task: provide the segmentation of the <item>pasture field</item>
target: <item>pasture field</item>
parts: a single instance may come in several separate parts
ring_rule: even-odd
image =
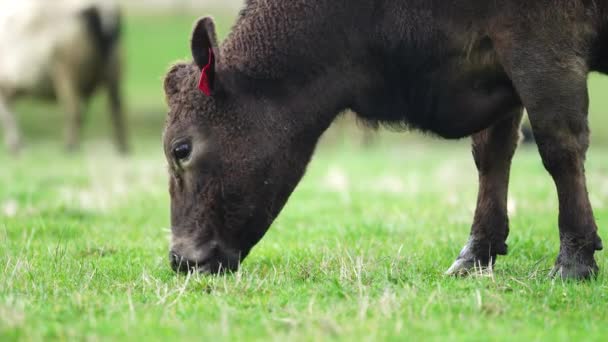
[[[382,133],[371,146],[363,147],[352,139],[352,127],[343,121],[325,136],[306,176],[273,226],[236,273],[227,276],[175,275],[168,266],[169,208],[166,170],[160,140],[164,111],[161,89],[162,75],[171,61],[188,56],[188,34],[196,15],[140,16],[128,16],[127,37],[128,74],[126,86],[131,112],[130,123],[134,153],[128,158],[117,156],[109,140],[110,126],[100,99],[92,106],[82,151],[72,155],[65,154],[61,146],[62,116],[59,110],[36,103],[22,103],[17,107],[28,145],[22,156],[14,159],[0,149],[0,341],[25,340],[316,340],[404,340],[605,340],[608,333],[608,257],[605,251],[596,254],[601,271],[596,280],[580,283],[549,279],[547,275],[558,252],[557,199],[552,180],[545,171],[534,147],[521,146],[514,161],[510,195],[511,231],[508,256],[500,257],[493,272],[464,278],[451,278],[443,275],[467,239],[475,202],[477,178],[467,141],[447,143],[411,134]],[[595,76],[591,83],[594,144],[589,154],[587,168],[590,193],[601,235],[608,243],[608,131],[608,82]],[[221,34],[226,34],[233,19],[216,13]]]

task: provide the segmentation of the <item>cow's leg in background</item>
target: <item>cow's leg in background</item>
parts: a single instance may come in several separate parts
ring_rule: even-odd
[[[111,61],[110,61],[108,70],[106,74],[106,82],[107,86],[111,112],[111,117],[114,128],[116,143],[118,148],[121,153],[128,153],[129,149],[127,138],[127,129],[124,109],[124,105],[122,100],[121,81],[121,66],[119,52],[120,51],[116,50]]]
[[[55,93],[59,102],[64,109],[67,115],[65,130],[65,142],[68,150],[77,150],[80,144],[84,116],[84,107],[82,97],[77,88],[75,80],[76,76],[72,74],[70,67],[60,63],[56,63],[53,67],[52,74]]]
[[[455,275],[466,274],[479,268],[483,268],[493,265],[498,255],[505,255],[507,251],[506,241],[509,231],[509,226],[507,208],[507,196],[511,161],[517,146],[520,136],[520,125],[523,112],[523,108],[518,108],[506,119],[485,130],[474,135],[472,139],[473,156],[478,170],[479,180],[478,199],[469,240],[454,263],[448,270],[446,274]]]
[[[0,92],[0,124],[2,125],[4,132],[4,137],[5,143],[8,149],[12,153],[18,153],[22,145],[21,141],[21,137],[14,113],[10,111],[8,107],[7,98]]]

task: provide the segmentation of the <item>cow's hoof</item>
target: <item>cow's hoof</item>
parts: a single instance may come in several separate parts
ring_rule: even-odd
[[[7,145],[8,151],[11,155],[16,156],[20,155],[21,152],[24,146],[20,141],[15,141],[17,142],[9,142]]]
[[[127,156],[131,154],[131,150],[130,150],[129,146],[125,145],[120,145],[118,148],[118,153],[122,156]]]
[[[549,275],[551,278],[558,277],[564,280],[585,280],[595,278],[599,270],[598,266],[593,256],[582,258],[579,256],[569,257],[564,255],[560,255]]]
[[[478,275],[491,274],[493,267],[493,262],[483,262],[477,259],[468,259],[458,258],[450,267],[445,273],[446,275],[451,276],[465,276],[477,274]]]
[[[474,272],[480,268],[475,266],[475,261],[471,259],[464,259],[458,258],[450,267],[445,273],[446,275],[453,276],[466,276]]]
[[[446,275],[455,276],[464,276],[475,273],[483,273],[483,271],[491,269],[494,264],[497,255],[488,253],[489,247],[480,247],[484,245],[476,242],[472,240],[469,240],[460,253],[457,259],[445,273]],[[506,244],[505,246],[505,254],[506,252]]]
[[[65,145],[65,149],[66,153],[70,155],[74,155],[80,152],[80,145],[78,144],[69,143]]]
[[[558,276],[562,279],[583,280],[594,278],[597,274],[599,270],[598,266],[594,257],[595,252],[603,249],[603,245],[600,237],[596,234],[591,238],[582,239],[582,242],[572,239],[562,238],[562,242],[560,247],[560,251],[554,267],[549,275],[553,278]]]

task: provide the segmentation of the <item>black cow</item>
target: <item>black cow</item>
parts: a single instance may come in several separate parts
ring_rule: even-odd
[[[517,145],[523,108],[527,108],[543,163],[555,181],[559,197],[560,252],[552,274],[567,278],[588,278],[598,271],[593,254],[602,247],[586,188],[584,161],[589,142],[587,74],[591,71],[608,72],[608,1],[560,0],[399,0],[292,0],[250,0],[224,44],[218,45],[213,21],[206,17],[197,23],[192,38],[193,63],[179,63],[170,69],[164,83],[170,111],[164,136],[164,148],[170,167],[171,218],[173,239],[170,257],[174,270],[213,272],[236,269],[275,219],[305,171],[318,139],[340,112],[350,108],[363,119],[390,126],[412,127],[450,139],[472,136],[474,158],[479,174],[478,203],[469,240],[448,273],[463,274],[477,266],[491,266],[499,255],[506,255],[508,234],[507,193],[511,160]]]

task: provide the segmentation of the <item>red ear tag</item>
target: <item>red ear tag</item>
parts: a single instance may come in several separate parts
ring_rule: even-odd
[[[212,48],[209,48],[209,60],[208,64],[203,67],[201,75],[199,82],[198,87],[206,96],[211,96],[211,85],[213,76],[212,74],[215,61],[214,53]]]

